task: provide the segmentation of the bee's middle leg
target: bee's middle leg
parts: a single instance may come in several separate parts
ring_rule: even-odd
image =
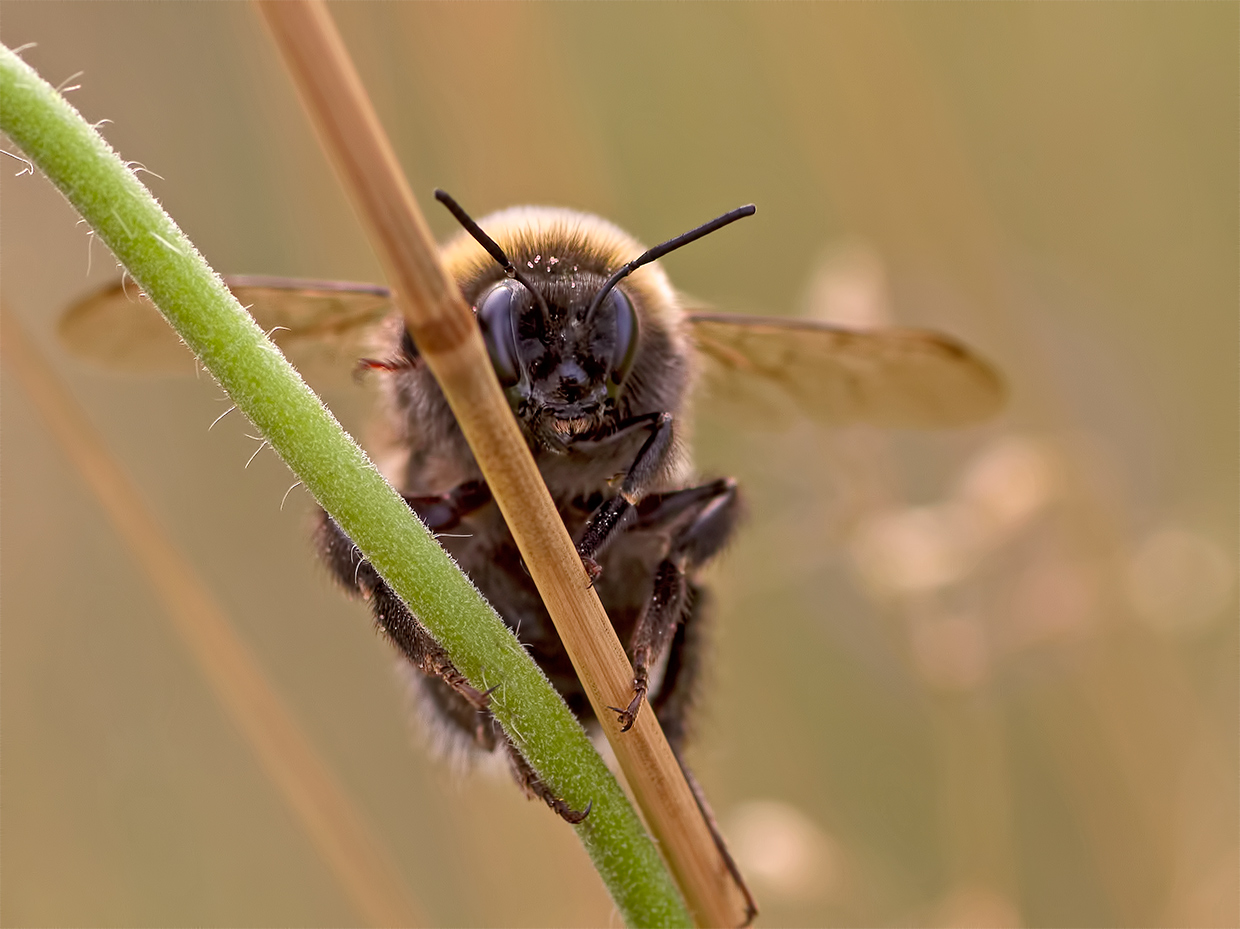
[[[652,496],[642,502],[631,530],[666,531],[669,537],[667,553],[657,568],[651,597],[634,630],[630,644],[634,672],[633,696],[626,709],[614,708],[624,732],[633,725],[649,687],[649,671],[667,651],[677,627],[689,614],[691,593],[686,572],[711,558],[727,541],[739,515],[739,501],[735,480],[722,479],[699,487]]]
[[[378,626],[407,659],[421,672],[440,678],[478,710],[485,711],[489,702],[487,694],[474,688],[453,664],[447,654],[358,550],[352,541],[329,514],[320,509],[316,540],[321,556],[339,583],[347,590],[360,596],[369,603]],[[489,490],[480,482],[470,482],[441,497],[405,497],[406,501],[433,531],[442,531],[455,526],[461,517],[490,499]]]
[[[541,799],[558,815],[571,824],[576,825],[585,820],[592,808],[592,802],[583,810],[575,810],[563,799],[559,797],[542,781],[514,743],[504,734],[501,738],[515,779],[528,797]]]

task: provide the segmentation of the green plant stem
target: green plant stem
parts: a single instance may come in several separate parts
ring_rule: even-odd
[[[491,710],[546,785],[576,809],[592,804],[590,816],[575,828],[627,924],[635,926],[691,925],[690,918],[655,848],[619,786],[556,691],[492,609],[239,304],[208,264],[104,139],[58,93],[8,48],[0,46],[0,127],[81,213],[240,409],[448,653],[456,665],[479,690],[493,688]]]

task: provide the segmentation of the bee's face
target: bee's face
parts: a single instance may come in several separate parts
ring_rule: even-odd
[[[644,251],[643,246],[612,224],[593,216],[558,208],[515,208],[481,218],[480,224],[520,271],[525,283],[507,277],[495,259],[465,232],[446,245],[443,254],[449,270],[475,312],[495,370],[515,412],[541,446],[554,450],[607,435],[624,418],[653,410],[679,410],[687,384],[691,346],[683,327],[678,299],[659,266],[645,265],[610,289],[596,307],[591,305],[615,270]]]
[[[612,412],[636,355],[639,333],[638,316],[630,299],[621,288],[613,288],[599,306],[591,310],[592,301],[604,283],[601,275],[570,271],[557,275],[554,265],[531,281],[543,299],[542,303],[519,282],[505,278],[484,288],[476,299],[475,310],[495,371],[516,412],[537,434],[563,442],[592,434],[605,416]]]

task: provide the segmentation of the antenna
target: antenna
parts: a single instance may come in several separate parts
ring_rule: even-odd
[[[435,189],[434,194],[435,198],[446,207],[464,228],[501,266],[508,277],[516,280],[533,294],[543,314],[544,320],[550,320],[550,310],[543,296],[512,263],[497,243],[480,228],[477,224],[451,196],[441,189]]]
[[[757,211],[753,203],[733,210],[696,228],[649,249],[637,258],[627,263],[609,277],[592,302],[586,314],[586,319],[590,319],[613,287],[622,279],[638,268],[655,260],[672,251],[690,243],[735,221],[752,215]]]

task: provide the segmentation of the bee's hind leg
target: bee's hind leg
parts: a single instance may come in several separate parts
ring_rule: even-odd
[[[381,577],[369,562],[364,559],[352,541],[329,514],[320,510],[315,540],[321,556],[339,583],[347,590],[362,597],[369,603],[377,624],[391,641],[416,668],[426,674],[440,678],[477,710],[486,711],[489,701],[488,694],[473,687],[453,664],[446,653]],[[453,495],[446,495],[442,498],[407,498],[415,508],[413,501],[427,500],[441,505]],[[454,512],[453,519],[460,518]]]
[[[720,831],[712,809],[691,769],[685,764],[682,752],[687,733],[688,720],[701,667],[703,630],[709,599],[706,593],[689,581],[686,612],[673,640],[661,687],[651,703],[679,765],[691,789],[698,807],[729,872],[745,898],[747,911],[744,925],[750,925],[757,914],[757,907]]]
[[[673,748],[673,752],[694,796],[697,805],[730,874],[746,900],[746,917],[742,927],[751,925],[758,912],[756,903],[730,852],[719,828],[712,809],[706,799],[704,792],[692,772],[685,764],[678,749]]]
[[[592,802],[582,811],[575,810],[564,800],[556,796],[538,776],[513,742],[505,735],[503,741],[514,777],[527,796],[540,798],[558,815],[570,824],[576,825],[585,820],[592,808]]]

